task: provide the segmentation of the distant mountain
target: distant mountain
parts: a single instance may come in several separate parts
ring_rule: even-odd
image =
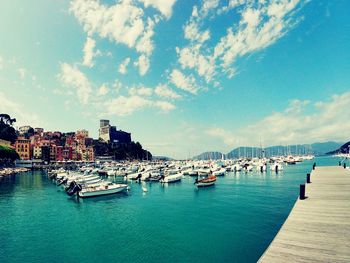
[[[205,152],[201,154],[192,158],[192,159],[197,160],[211,160],[222,159],[222,157],[223,153],[219,152]]]
[[[327,154],[331,154],[344,153],[349,153],[350,141],[342,145],[337,149],[329,152],[327,152]]]
[[[258,147],[239,147],[234,149],[228,153],[223,156],[228,159],[234,158],[247,157],[258,157],[265,156],[267,157],[279,155],[294,155],[313,154],[317,156],[320,155],[324,155],[331,151],[333,151],[341,147],[342,143],[334,142],[325,142],[321,143],[305,144],[302,145],[274,146],[267,147],[262,149]],[[217,152],[205,152],[197,156],[193,157],[193,159],[198,160],[207,160],[211,159],[213,160],[222,158],[223,153]]]
[[[315,155],[324,155],[331,151],[333,151],[340,148],[343,143],[335,142],[327,142],[323,143],[316,143],[312,144],[312,148],[314,152]]]
[[[228,159],[244,157],[251,157],[262,156],[263,149],[256,147],[239,147],[237,148],[236,148],[231,151],[226,155]]]

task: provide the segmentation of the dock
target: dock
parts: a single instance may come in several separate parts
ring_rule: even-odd
[[[350,262],[350,170],[342,167],[330,166],[332,167],[316,167],[310,174],[311,183],[305,185],[305,193],[306,199],[302,200],[298,198],[291,212],[275,238],[260,259],[259,262]]]

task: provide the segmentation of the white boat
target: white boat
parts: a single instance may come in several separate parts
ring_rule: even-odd
[[[180,181],[182,178],[182,173],[176,173],[178,174],[174,174],[166,176],[160,180],[160,182],[165,183],[170,183]]]
[[[86,176],[82,176],[72,177],[68,177],[67,185],[68,183],[68,185],[73,181],[78,182],[76,183],[83,184],[88,182],[92,183],[90,182],[97,182],[102,179],[99,176],[95,175],[90,175]]]
[[[215,176],[224,176],[226,172],[226,169],[222,168],[221,169],[213,172],[212,174]]]
[[[128,185],[126,184],[120,184],[111,183],[107,184],[103,184],[96,186],[89,187],[85,187],[78,193],[79,197],[83,198],[99,196],[106,195],[114,194],[118,193],[127,189]]]
[[[242,170],[242,166],[239,164],[235,164],[231,167],[231,171],[238,172]]]
[[[126,176],[127,180],[135,180],[139,178],[141,178],[139,177],[143,175],[142,174],[138,172],[130,174],[129,174]]]

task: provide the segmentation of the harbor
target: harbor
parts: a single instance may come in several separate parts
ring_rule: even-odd
[[[82,260],[86,262],[102,261],[107,262],[123,261],[128,262],[164,262],[164,258],[176,262],[208,262],[219,261],[256,262],[268,247],[287,218],[299,194],[299,185],[305,182],[305,177],[312,167],[313,163],[317,162],[317,168],[321,166],[338,165],[340,158],[334,157],[321,157],[291,165],[284,164],[284,170],[278,173],[270,169],[263,173],[255,169],[249,172],[228,172],[223,176],[218,176],[214,186],[199,188],[194,185],[196,176],[184,175],[180,182],[166,183],[130,180],[126,181],[130,189],[114,195],[78,199],[74,196],[68,196],[65,191],[52,180],[45,171],[34,171],[3,178],[0,182],[0,213],[8,215],[0,219],[1,234],[0,241],[4,246],[0,254],[0,262],[42,261],[49,260],[54,262]],[[120,177],[108,176],[109,181],[119,183]],[[48,244],[55,249],[42,250]],[[306,195],[312,196],[307,187]],[[147,187],[147,193],[142,189]]]
[[[292,262],[350,262],[350,202],[350,170],[335,166],[327,166],[325,167],[317,167],[311,172],[309,183],[306,184],[305,194],[295,204],[291,212],[286,221],[269,247],[258,262],[281,262],[285,261]]]

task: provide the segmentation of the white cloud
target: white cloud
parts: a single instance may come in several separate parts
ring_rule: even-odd
[[[192,76],[186,76],[180,71],[176,69],[175,69],[171,72],[170,76],[170,80],[176,87],[193,94],[197,94],[198,88],[196,87],[196,83],[194,77]]]
[[[201,54],[199,45],[195,45],[197,46],[189,46],[182,49],[177,49],[177,51],[179,58],[178,60],[183,70],[184,69],[195,69],[199,76],[203,77],[207,83],[211,81],[215,73],[215,61],[212,57],[208,56],[208,57]]]
[[[109,7],[102,4],[97,0],[91,0],[87,1],[83,0],[75,0],[71,2],[70,9],[74,14],[82,25],[89,36],[96,33],[103,38],[108,38],[115,41],[117,43],[121,43],[126,45],[129,47],[134,47],[137,38],[140,37],[144,29],[144,23],[142,19],[143,14],[143,10],[132,4],[132,1],[121,1]]]
[[[115,90],[118,94],[121,89],[123,85],[122,84],[117,78],[112,85],[112,86]]]
[[[215,59],[220,59],[222,63],[222,67],[225,69],[229,68],[234,61],[239,57],[263,49],[272,44],[287,33],[287,31],[295,24],[291,18],[293,11],[301,0],[283,0],[278,3],[272,2],[266,5],[259,6],[258,8],[246,7],[242,12],[242,17],[237,27],[232,27],[228,28],[226,36],[222,37],[218,44],[215,46],[214,55]]]
[[[66,63],[61,63],[61,72],[59,75],[59,79],[61,83],[65,85],[76,89],[76,93],[80,102],[83,104],[87,104],[89,100],[90,95],[92,91],[91,85],[88,79],[87,78],[75,65],[73,66]]]
[[[145,6],[145,7],[152,6],[160,11],[166,18],[170,18],[172,14],[172,8],[176,0],[140,0],[140,2],[143,2]]]
[[[152,40],[154,33],[154,27],[160,20],[162,16],[169,18],[171,14],[172,7],[176,0],[140,0],[146,7],[151,6],[157,9],[162,15],[148,16],[140,6],[136,5],[135,1],[127,0],[121,0],[114,4],[109,6],[101,4],[99,0],[73,0],[70,5],[70,10],[82,25],[89,38],[95,33],[102,38],[106,38],[118,44],[123,44],[136,50],[139,55],[139,59],[136,63],[139,68],[140,75],[145,75],[149,67],[149,59],[154,48],[154,44]],[[87,64],[91,65],[92,56],[87,57]],[[91,55],[91,52],[86,54]]]
[[[203,16],[206,16],[210,10],[215,9],[217,8],[219,4],[219,0],[203,0],[201,11],[201,14],[202,12]]]
[[[207,134],[213,137],[216,137],[222,140],[227,146],[231,146],[235,144],[236,142],[235,136],[230,132],[222,128],[216,127],[212,127],[207,130]]]
[[[147,96],[151,96],[153,92],[154,91],[150,88],[142,87],[133,87],[129,89],[129,94],[132,95]]]
[[[136,45],[136,50],[140,53],[147,54],[145,55],[150,56],[152,53],[154,46],[152,39],[152,38],[154,34],[154,30],[155,22],[150,18],[148,18],[147,21],[147,26],[146,26],[143,34]]]
[[[100,96],[104,96],[104,95],[108,94],[109,90],[107,85],[106,84],[102,84],[98,90],[97,94]]]
[[[278,1],[268,0],[264,1],[260,0],[230,0],[225,6],[217,0],[203,0],[199,7],[194,6],[191,17],[184,26],[184,38],[190,41],[188,44],[182,47],[177,47],[178,61],[182,69],[191,70],[207,83],[213,83],[217,82],[217,77],[224,75],[229,78],[235,76],[237,70],[235,64],[236,60],[251,53],[259,51],[271,45],[286,34],[299,20],[295,16],[296,12],[301,4],[305,0],[282,0]],[[211,21],[217,18],[217,16],[225,14],[230,11],[235,12],[235,15],[230,15],[232,22],[231,26],[227,28],[226,34],[217,40],[213,39],[208,43],[211,37],[210,32]]]
[[[129,115],[133,113],[142,109],[149,108],[153,108],[158,109],[164,112],[167,112],[176,108],[174,105],[168,102],[164,101],[153,101],[149,99],[144,98],[138,95],[132,95],[128,97],[124,96],[119,96],[118,98],[110,100],[104,103],[104,109],[107,111],[102,114],[108,116],[113,115],[124,116]]]
[[[1,71],[4,67],[4,61],[2,57],[0,55],[0,69]]]
[[[337,141],[349,141],[350,122],[343,120],[350,120],[350,114],[349,108],[350,102],[350,91],[339,95],[333,95],[330,101],[324,101],[312,103],[310,101],[292,100],[284,110],[279,112],[274,112],[255,123],[242,128],[238,131],[230,131],[215,127],[209,130],[208,134],[214,137],[221,138],[226,145],[232,143],[231,147],[236,146],[232,144],[238,142],[242,145],[258,145],[260,137],[263,141],[264,145],[290,144],[319,142],[332,140]]]
[[[93,68],[93,58],[95,55],[94,49],[96,44],[95,40],[88,36],[84,46],[83,51],[84,52],[83,65],[84,65],[91,68],[92,66]]]
[[[134,62],[134,66],[138,67],[139,69],[139,73],[141,76],[145,75],[148,70],[150,66],[150,62],[148,57],[144,55],[141,55],[138,59],[138,60]]]
[[[155,107],[161,109],[163,112],[167,112],[172,110],[176,108],[175,107],[172,103],[165,101],[155,101]]]
[[[199,31],[198,27],[198,23],[193,20],[189,20],[191,21],[184,27],[184,35],[185,39],[188,39],[194,42],[204,43],[206,41],[210,39],[210,32],[208,29],[202,32]]]
[[[178,94],[167,86],[168,85],[162,84],[164,85],[158,85],[155,89],[155,94],[159,95],[157,96],[173,99],[177,99],[181,98],[181,95]]]
[[[26,75],[27,70],[23,68],[19,68],[18,71],[18,73],[21,79],[24,79]]]
[[[12,118],[16,118],[16,122],[15,124],[16,126],[27,125],[38,125],[39,121],[38,115],[28,112],[28,109],[23,107],[22,105],[8,98],[4,93],[0,91],[0,112],[9,114]]]
[[[130,62],[130,58],[128,56],[120,65],[118,71],[122,74],[126,74],[127,72],[127,67]]]

